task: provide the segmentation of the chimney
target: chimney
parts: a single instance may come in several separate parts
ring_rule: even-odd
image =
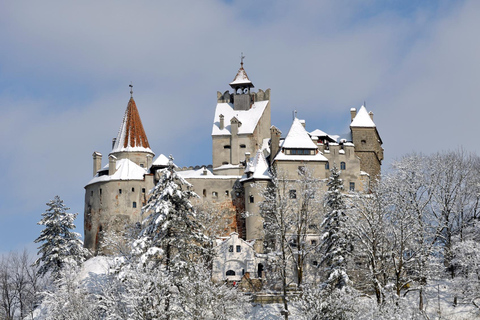
[[[270,161],[272,165],[273,163],[273,161],[279,150],[279,143],[281,135],[281,131],[277,128],[275,126],[271,126],[270,129],[271,134],[270,149],[271,150],[270,155]]]
[[[113,138],[112,141],[112,150],[114,147],[116,142],[116,138]]]
[[[95,151],[92,156],[93,156],[93,175],[94,177],[99,170],[100,170],[101,166],[102,158],[102,154],[98,152]]]
[[[147,164],[146,169],[149,169],[151,167],[152,163],[153,156],[151,154],[147,154],[146,159],[147,157]]]
[[[247,166],[250,161],[250,156],[251,156],[250,152],[245,152],[245,166]]]
[[[369,115],[370,117],[373,122],[373,118],[374,114],[371,110],[369,113]]]
[[[202,175],[207,175],[207,170],[205,166],[203,166],[203,170]]]
[[[109,173],[108,173],[110,176],[114,174],[115,174],[116,170],[116,162],[117,158],[114,155],[110,155],[109,158]]]
[[[219,126],[220,130],[223,130],[224,128],[224,118],[223,114],[220,114],[219,116],[220,120],[220,124]]]
[[[351,108],[350,110],[351,116],[351,120],[352,122],[355,117],[356,115],[356,110],[355,108]]]

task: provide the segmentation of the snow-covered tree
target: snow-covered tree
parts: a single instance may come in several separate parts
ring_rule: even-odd
[[[197,196],[194,192],[190,190],[191,185],[174,171],[173,159],[170,155],[169,166],[161,171],[161,179],[155,187],[146,205],[142,210],[142,214],[145,218],[142,224],[142,228],[138,240],[134,242],[134,247],[145,259],[154,258],[157,263],[163,264],[168,271],[180,268],[187,262],[189,262],[205,252],[205,247],[209,245],[208,239],[203,232],[203,227],[198,221],[190,199]]]
[[[58,195],[54,197],[55,198],[47,203],[48,209],[42,215],[43,218],[37,224],[45,226],[40,235],[35,241],[35,243],[42,243],[38,252],[39,258],[35,261],[35,265],[39,266],[38,273],[41,277],[50,272],[54,277],[58,276],[60,270],[67,264],[79,264],[84,261],[89,254],[88,250],[83,248],[83,244],[78,233],[72,231],[75,227],[74,221],[78,213],[67,213],[68,209]]]
[[[387,259],[389,251],[387,232],[388,203],[385,201],[384,190],[377,185],[371,189],[371,193],[367,195],[358,195],[351,200],[354,207],[352,211],[352,217],[351,230],[355,240],[355,248],[354,253],[356,261],[360,262],[364,267],[356,271],[362,273],[361,277],[356,279],[356,285],[367,288],[375,292],[376,300],[379,305],[383,303],[385,295],[384,290],[388,280],[387,276],[388,268]]]
[[[340,172],[335,165],[331,170],[325,204],[326,208],[326,214],[321,226],[322,233],[320,250],[323,257],[321,263],[325,268],[327,275],[326,285],[331,288],[342,290],[349,285],[349,278],[347,274],[347,263],[353,248],[351,232],[347,222],[346,207],[342,192],[343,190],[343,182],[340,176]]]
[[[63,268],[59,270],[59,275],[53,283],[53,287],[48,290],[44,293],[45,296],[39,308],[35,319],[42,320],[93,320],[102,319],[101,314],[101,310],[98,306],[100,301],[96,295],[92,294],[81,280],[79,279],[80,267],[74,264],[66,264]]]
[[[264,220],[265,240],[265,250],[267,254],[267,264],[266,268],[267,286],[282,292],[283,306],[282,312],[285,318],[289,317],[287,290],[292,283],[299,286],[303,283],[310,258],[314,254],[318,244],[318,238],[310,239],[311,235],[318,233],[318,226],[321,215],[320,208],[320,197],[317,193],[321,183],[307,170],[302,170],[301,175],[297,180],[288,179],[284,172],[277,172],[273,175],[269,184],[262,192],[263,201],[259,203],[260,212]]]

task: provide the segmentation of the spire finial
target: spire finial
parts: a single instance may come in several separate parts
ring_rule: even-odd
[[[241,66],[243,69],[243,61],[245,57],[243,54],[243,52],[241,52]]]
[[[133,86],[132,81],[129,86],[130,88],[131,99],[132,97],[133,99]]]
[[[364,99],[364,106],[366,109],[366,101]]]

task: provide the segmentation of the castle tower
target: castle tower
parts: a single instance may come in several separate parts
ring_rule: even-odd
[[[263,252],[263,245],[264,233],[263,224],[264,220],[260,213],[260,210],[258,205],[263,199],[262,191],[266,188],[271,180],[271,176],[269,168],[269,164],[265,157],[263,150],[258,149],[254,158],[246,164],[245,174],[240,181],[244,189],[245,205],[245,212],[249,212],[245,220],[246,234],[246,240],[255,240],[255,250],[258,252]]]
[[[102,155],[95,151],[93,155],[94,167],[94,177],[85,187],[84,231],[85,235],[84,246],[95,253],[102,252],[109,252],[109,248],[102,248],[102,240],[105,232],[110,231],[116,233],[122,233],[127,225],[140,221],[141,209],[146,202],[148,193],[154,186],[154,174],[149,172],[154,154],[150,147],[133,96],[128,103],[122,123],[116,139],[113,140],[112,150],[109,155],[107,165],[101,168]]]
[[[367,173],[372,181],[379,177],[381,170],[381,165],[383,158],[383,153],[382,142],[373,119],[373,112],[368,113],[364,105],[362,105],[357,114],[355,107],[351,109],[351,122],[350,126],[352,141],[355,147],[355,155],[360,158],[360,170]]]
[[[270,89],[264,91],[252,92],[251,89],[255,87],[248,77],[243,66],[243,55],[242,57],[241,66],[233,80],[229,85],[234,90],[233,94],[227,91],[223,94],[217,92],[217,104],[213,123],[212,134],[212,149],[213,173],[217,175],[242,175],[244,168],[244,161],[246,153],[254,154],[258,148],[262,146],[264,139],[268,139],[270,135],[271,116],[270,113]]]

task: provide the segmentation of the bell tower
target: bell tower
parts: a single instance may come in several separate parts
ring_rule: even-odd
[[[241,66],[236,75],[233,81],[229,84],[234,91],[233,98],[234,110],[249,110],[254,102],[254,95],[251,96],[250,89],[255,87],[248,77],[243,67],[243,60],[245,57],[242,52],[241,59]]]

